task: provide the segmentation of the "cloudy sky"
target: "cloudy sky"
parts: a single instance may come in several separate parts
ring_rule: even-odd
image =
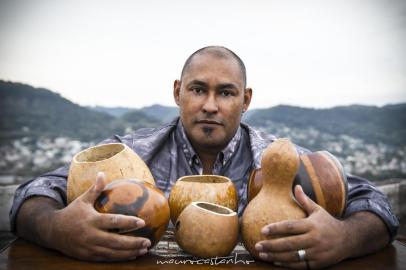
[[[251,108],[267,107],[279,104],[288,104],[309,107],[327,107],[352,104],[381,105],[392,103],[406,102],[406,0],[312,0],[308,1],[270,0],[223,0],[144,1],[58,0],[0,0],[0,79],[26,83],[38,87],[48,88],[81,105],[94,105],[140,107],[155,104],[174,105],[172,94],[173,79],[178,78],[185,59],[194,51],[206,45],[223,45],[235,51],[246,63],[248,74],[248,85],[255,89]]]

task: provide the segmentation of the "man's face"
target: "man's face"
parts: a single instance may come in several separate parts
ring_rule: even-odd
[[[235,134],[238,128],[241,118],[242,112],[247,110],[251,99],[252,91],[250,88],[244,89],[244,84],[239,66],[235,59],[229,58],[220,58],[209,54],[195,55],[181,81],[176,80],[174,84],[174,94],[175,100],[180,108],[180,117],[188,137],[194,147],[207,147],[211,149],[222,150]]]

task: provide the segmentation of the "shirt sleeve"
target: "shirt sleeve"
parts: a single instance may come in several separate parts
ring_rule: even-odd
[[[14,234],[16,231],[16,219],[19,211],[23,203],[28,199],[35,196],[44,196],[53,199],[66,207],[67,201],[66,196],[67,180],[70,164],[52,171],[44,174],[38,177],[29,180],[18,187],[15,193],[13,203],[9,213],[11,230]],[[122,140],[122,138],[117,135],[105,140],[99,144],[121,142],[127,144],[131,143],[130,138]]]
[[[348,187],[348,197],[347,206],[343,217],[347,217],[351,215],[356,212],[365,211],[369,211],[377,215],[383,221],[387,228],[392,242],[397,234],[399,223],[396,217],[391,210],[390,205],[385,195],[380,191],[369,181],[360,177],[355,176],[351,175],[347,175]]]

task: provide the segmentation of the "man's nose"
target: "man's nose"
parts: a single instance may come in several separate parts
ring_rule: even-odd
[[[206,99],[204,104],[203,105],[203,112],[208,113],[216,113],[218,110],[218,104],[216,98],[214,94],[209,94]]]

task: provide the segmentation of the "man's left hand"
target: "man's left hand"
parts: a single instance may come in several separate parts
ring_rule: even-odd
[[[262,228],[261,233],[274,239],[257,242],[255,249],[260,252],[260,257],[265,261],[273,262],[276,265],[298,269],[315,269],[325,267],[339,262],[348,257],[347,253],[349,253],[344,222],[335,218],[309,198],[305,194],[300,186],[295,186],[295,197],[309,217],[299,220],[288,220],[270,224]],[[304,258],[300,259],[299,250],[304,250]]]

